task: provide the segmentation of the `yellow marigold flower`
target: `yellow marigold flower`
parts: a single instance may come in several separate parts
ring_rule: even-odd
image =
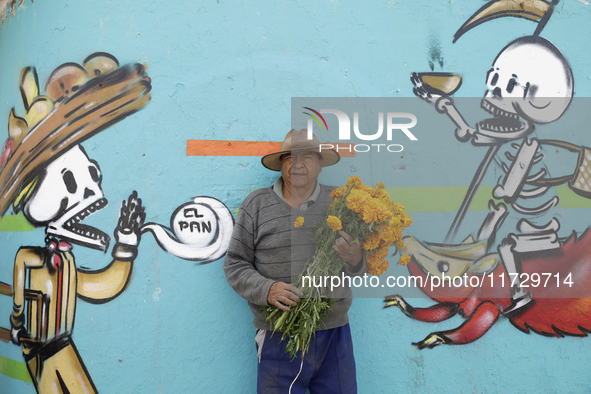
[[[348,180],[346,184],[347,188],[354,184],[355,185],[362,185],[362,183],[361,179],[357,176],[353,175]]]
[[[371,250],[375,249],[379,246],[380,242],[380,234],[378,233],[373,233],[368,236],[364,242],[363,241],[362,248],[365,250]]]
[[[379,248],[377,251],[377,257],[381,258],[380,259],[380,260],[384,260],[388,255],[389,253],[389,249],[387,248]]]
[[[399,262],[398,262],[401,266],[405,266],[410,262],[411,258],[411,256],[407,255],[403,255],[399,260]]]
[[[368,271],[371,275],[378,276],[386,272],[386,271],[389,266],[389,262],[386,260],[381,261],[377,260],[370,262],[368,259]]]
[[[388,211],[387,207],[382,203],[376,199],[370,199],[366,200],[362,210],[363,214],[363,219],[365,223],[369,224],[373,222],[377,223],[381,223],[389,220],[393,217],[392,213]]]
[[[378,264],[382,260],[377,259],[375,254],[369,253],[368,253],[366,257],[368,266],[368,268],[374,266]]]
[[[409,227],[412,222],[413,222],[411,217],[405,214],[403,214],[401,218],[400,216],[400,222],[403,226],[404,227]]]
[[[368,264],[371,263],[376,264],[381,262],[387,257],[389,252],[387,247],[383,248],[381,248],[369,251],[367,254],[367,260]]]
[[[381,182],[379,182],[376,184],[376,188],[379,189],[385,189],[385,184]]]
[[[405,245],[403,243],[402,246],[398,247],[400,241],[401,242],[402,235],[403,234],[397,231],[396,232],[388,234],[388,238],[384,239],[383,237],[382,240],[383,244],[381,243],[380,242],[380,246],[389,246],[393,244],[395,244],[398,249]]]
[[[380,202],[378,205],[379,209],[378,214],[378,222],[385,222],[391,220],[393,217],[393,215],[387,208],[384,204]]]
[[[404,247],[404,242],[402,240],[398,240],[400,241],[397,241],[395,247],[396,245],[396,248],[400,250],[401,249]]]
[[[381,239],[383,242],[383,246],[388,246],[395,242],[396,235],[392,228],[389,226],[384,226],[384,228],[382,232]]]
[[[393,204],[389,194],[384,190],[379,190],[379,199],[390,209],[392,208]]]
[[[369,224],[373,222],[379,223],[378,219],[379,217],[379,213],[377,209],[373,203],[369,202],[364,205],[363,210],[363,219],[366,224]]]
[[[334,231],[341,230],[342,228],[342,224],[339,218],[335,216],[330,215],[327,219],[328,226]]]
[[[396,203],[392,205],[391,209],[394,214],[403,214],[405,213],[405,209],[403,205],[399,203]]]
[[[340,187],[333,190],[330,195],[330,198],[334,200],[334,199],[339,197],[343,195],[346,190],[341,187]]]
[[[354,212],[363,213],[364,207],[371,198],[367,193],[361,190],[352,190],[346,198],[347,202],[347,208]]]
[[[371,195],[374,190],[373,188],[367,185],[359,184],[352,189],[361,190]]]
[[[304,219],[303,217],[299,217],[295,220],[294,225],[294,227],[301,227],[304,223]]]
[[[400,215],[396,215],[390,220],[389,225],[393,228],[398,227],[402,227],[402,225]]]

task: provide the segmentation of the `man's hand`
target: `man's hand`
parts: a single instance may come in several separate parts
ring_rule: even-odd
[[[361,263],[362,259],[362,251],[360,245],[355,242],[354,241],[351,236],[343,231],[339,231],[340,238],[337,239],[335,243],[334,248],[337,253],[342,260],[349,264],[352,269],[358,268]]]
[[[303,294],[299,289],[292,285],[282,282],[275,282],[271,287],[268,294],[267,301],[269,305],[275,306],[280,309],[284,311],[288,311],[290,310],[289,306],[296,306],[300,301]]]

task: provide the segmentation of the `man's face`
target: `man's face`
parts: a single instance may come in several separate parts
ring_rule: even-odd
[[[297,151],[283,156],[281,171],[284,182],[287,187],[301,188],[312,187],[315,185],[319,174],[322,170],[322,160],[316,152],[312,151]]]

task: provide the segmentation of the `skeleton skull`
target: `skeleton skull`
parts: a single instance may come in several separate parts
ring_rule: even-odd
[[[478,130],[487,135],[505,134],[504,138],[519,138],[534,130],[532,123],[540,124],[549,123],[558,119],[565,111],[569,105],[573,94],[573,76],[568,62],[559,50],[551,43],[544,38],[531,36],[520,38],[510,43],[499,53],[487,75],[487,91],[482,102],[482,107],[496,117],[478,123]]]
[[[106,206],[107,202],[100,186],[102,179],[99,167],[96,162],[89,160],[83,149],[78,144],[48,165],[38,187],[25,205],[23,211],[28,220],[37,225],[47,225],[47,234],[65,238],[75,243],[101,250],[108,249],[109,238],[106,234],[94,228],[78,223],[83,219]]]

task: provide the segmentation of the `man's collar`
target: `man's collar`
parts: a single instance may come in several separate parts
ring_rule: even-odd
[[[305,210],[313,205],[317,201],[320,194],[320,185],[318,180],[316,180],[315,188],[311,196],[304,202],[300,208],[300,210]],[[281,199],[287,203],[287,201],[283,195],[282,189],[283,185],[283,180],[280,176],[275,182],[273,186],[273,190]]]

